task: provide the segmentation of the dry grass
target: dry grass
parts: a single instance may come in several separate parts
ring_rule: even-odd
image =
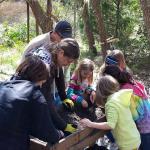
[[[6,21],[8,21],[10,23],[21,21],[22,19],[26,19],[26,14],[27,8],[26,10],[26,5],[25,1],[23,2],[4,2],[0,4],[0,23],[2,23]]]

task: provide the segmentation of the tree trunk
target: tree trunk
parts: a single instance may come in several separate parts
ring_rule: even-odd
[[[74,3],[73,7],[74,17],[74,31],[73,35],[75,36],[73,36],[75,39],[76,33],[76,26],[77,14],[77,6],[75,0]]]
[[[91,29],[89,21],[88,5],[86,1],[85,0],[83,8],[83,12],[82,17],[84,22],[85,30],[87,37],[89,46],[89,50],[94,54],[96,55],[97,53],[97,49],[96,51],[94,36]]]
[[[1,3],[6,0],[0,0],[0,4]]]
[[[100,0],[92,0],[91,2],[94,12],[97,22],[99,33],[100,41],[102,49],[102,51],[103,59],[106,55],[106,51],[111,48],[110,47],[109,43],[107,43],[107,37],[104,24],[103,18],[100,7]]]
[[[48,26],[51,28],[49,29],[53,29],[53,21],[51,16],[52,12],[52,1],[51,0],[47,0],[47,16],[50,20],[48,23],[50,24]]]
[[[120,15],[121,7],[120,9],[121,1],[122,0],[117,0],[115,4],[116,4],[116,9],[117,7],[116,14],[116,26],[115,33],[115,37],[118,37],[119,29],[119,25]]]
[[[141,8],[143,12],[144,21],[148,34],[149,40],[150,42],[150,0],[140,0]]]
[[[43,33],[47,32],[53,29],[53,25],[52,16],[55,20],[56,18],[52,15],[51,10],[52,12],[52,5],[51,0],[47,0],[47,10],[45,13],[44,11],[40,5],[38,1],[39,0],[34,1],[36,0],[26,0],[29,4],[35,17],[37,23],[42,30]]]

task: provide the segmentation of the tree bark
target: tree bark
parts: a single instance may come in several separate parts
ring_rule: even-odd
[[[116,9],[117,7],[116,14],[116,26],[115,33],[115,37],[118,37],[119,29],[119,25],[120,15],[121,7],[120,9],[121,1],[122,0],[117,0],[115,4],[116,4]]]
[[[39,0],[26,0],[29,4],[35,17],[37,23],[41,29],[43,33],[49,32],[49,31],[53,29],[53,22],[52,18],[54,18],[56,20],[55,16],[52,15],[52,5],[51,0],[47,0],[47,11],[45,12],[40,5],[38,1]]]
[[[107,35],[105,29],[103,18],[100,7],[100,0],[92,0],[91,2],[94,12],[97,22],[99,34],[100,40],[102,51],[103,59],[106,55],[106,51],[111,48],[110,47],[109,43],[107,43]]]
[[[144,21],[148,34],[149,42],[150,40],[150,0],[140,0],[141,8],[143,12]]]
[[[83,12],[82,17],[84,22],[85,30],[87,36],[89,48],[89,49],[95,56],[97,53],[97,49],[96,51],[94,36],[90,26],[89,20],[88,5],[86,1],[85,0],[83,7]]]

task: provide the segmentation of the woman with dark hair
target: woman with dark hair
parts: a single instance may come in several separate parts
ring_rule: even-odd
[[[68,99],[67,98],[65,91],[65,85],[62,78],[62,81],[61,79],[59,75],[60,75],[61,68],[64,66],[68,66],[69,65],[78,59],[80,54],[79,46],[76,40],[71,38],[66,38],[57,43],[52,44],[50,45],[43,45],[40,47],[36,49],[31,50],[26,56],[27,57],[34,55],[38,57],[44,62],[47,67],[49,71],[49,76],[47,80],[43,85],[41,89],[41,91],[47,101],[49,108],[50,114],[51,112],[52,119],[56,127],[60,130],[66,131],[70,133],[72,133],[76,131],[76,128],[73,127],[72,124],[68,124],[60,117],[52,103],[53,103],[54,97],[55,96],[51,93],[55,94],[55,84],[53,84],[54,80],[56,83],[59,95],[61,98],[61,100],[65,100],[62,102],[66,105],[74,105],[72,101]],[[63,76],[61,77],[64,78]]]
[[[0,141],[0,149],[5,150],[28,150],[30,141],[30,135],[38,138],[51,144],[55,143],[63,136],[62,132],[56,129],[53,123],[49,110],[48,105],[44,97],[40,91],[40,88],[45,81],[46,81],[49,74],[45,65],[37,56],[30,56],[21,63],[16,70],[15,76],[13,80],[8,81],[0,83]]]
[[[42,89],[42,91],[45,97],[48,101],[53,99],[54,98],[50,96],[50,93],[53,92],[51,88],[52,86],[53,81],[55,80],[58,91],[59,97],[60,95],[61,100],[65,102],[65,101],[67,98],[66,92],[65,91],[64,76],[61,74],[59,73],[62,71],[62,67],[64,66],[68,66],[79,58],[80,52],[78,43],[74,39],[70,38],[65,38],[58,43],[47,45],[43,45],[40,47],[36,49],[31,50],[29,53],[27,53],[25,57],[32,56],[30,55],[35,55],[39,57],[46,65],[50,72],[50,75],[47,81],[44,85]],[[69,102],[65,104],[68,104],[70,107],[74,104],[70,103],[72,102],[71,100],[66,102]]]

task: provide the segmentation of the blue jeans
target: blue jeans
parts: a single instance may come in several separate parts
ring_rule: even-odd
[[[107,138],[109,139],[111,143],[115,143],[115,140],[111,132],[112,131],[108,131],[106,134]]]
[[[141,141],[140,150],[150,150],[150,133],[145,133],[147,134],[140,134],[141,136]]]

